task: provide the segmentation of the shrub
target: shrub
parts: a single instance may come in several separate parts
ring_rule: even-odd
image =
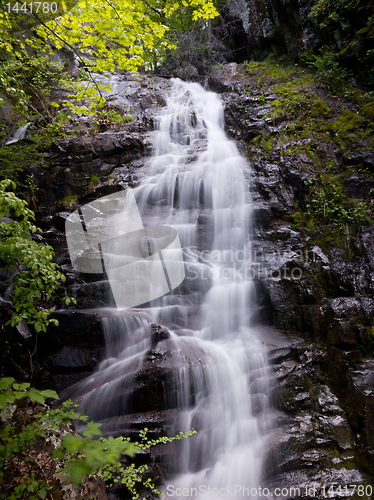
[[[124,469],[119,461],[122,454],[133,457],[135,453],[160,443],[164,443],[190,436],[194,431],[172,437],[162,437],[156,440],[147,440],[146,429],[140,432],[140,442],[133,443],[127,438],[101,437],[100,424],[89,422],[87,416],[79,414],[75,409],[77,405],[67,400],[60,409],[50,409],[44,404],[47,398],[58,398],[57,394],[50,390],[41,391],[30,387],[29,383],[16,384],[13,378],[2,378],[0,382],[0,478],[0,500],[15,500],[25,498],[36,500],[59,497],[57,491],[60,487],[56,478],[57,471],[65,475],[78,487],[86,475],[98,474],[109,482],[120,482],[127,486],[134,499],[138,498],[136,483],[142,481],[141,474],[146,470],[147,466],[136,467],[132,464]],[[71,422],[86,424],[86,428],[81,435],[71,431]],[[153,492],[158,493],[151,481],[147,480],[143,484]],[[56,451],[49,451],[51,443]]]
[[[327,26],[331,22],[337,23],[340,21],[344,21],[352,15],[356,14],[357,8],[361,0],[317,0],[312,7],[310,13],[310,17],[320,21],[320,26],[323,27]]]
[[[0,184],[0,217],[11,216],[17,218],[10,221],[0,222],[0,255],[6,269],[13,271],[18,270],[13,279],[13,288],[12,295],[15,311],[16,311],[9,322],[14,326],[24,320],[29,324],[33,324],[36,331],[45,330],[48,324],[52,322],[58,324],[57,320],[49,318],[53,310],[41,306],[41,300],[48,302],[52,300],[61,283],[65,281],[65,277],[59,270],[59,266],[52,262],[54,255],[52,247],[38,242],[32,239],[32,235],[43,232],[32,223],[35,219],[34,212],[27,207],[26,201],[20,199],[12,192],[7,191],[8,187],[16,188],[15,183],[10,180],[2,180]]]
[[[315,57],[315,59],[307,63],[316,70],[316,75],[324,87],[334,93],[341,91],[350,76],[350,72],[339,65],[337,54],[329,48],[325,48],[320,55]]]
[[[28,114],[40,116],[46,115],[50,121],[54,114],[53,108],[48,101],[54,83],[62,79],[61,69],[61,65],[53,62],[45,55],[35,55],[31,57],[25,53],[21,56],[12,58],[0,63],[0,89],[15,103],[17,110],[23,114]]]
[[[364,201],[347,199],[343,192],[343,187],[341,183],[333,177],[329,177],[325,174],[321,174],[320,178],[306,179],[305,184],[309,189],[309,198],[306,207],[309,218],[315,221],[331,222],[340,228],[358,227],[361,225],[367,225],[372,223],[374,206],[374,200]],[[371,196],[374,193],[370,192]]]

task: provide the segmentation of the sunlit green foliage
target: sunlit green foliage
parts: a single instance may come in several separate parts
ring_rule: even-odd
[[[146,465],[136,467],[134,463],[125,468],[118,463],[113,466],[109,465],[102,468],[97,474],[104,479],[104,480],[109,487],[117,483],[125,485],[132,495],[133,500],[135,500],[139,497],[139,493],[137,491],[137,486],[141,483],[142,487],[148,489],[159,496],[160,496],[160,492],[155,488],[150,478],[144,480],[142,474],[148,470]],[[139,441],[134,443],[138,450],[147,450],[151,447],[160,444],[164,444],[190,437],[196,433],[196,430],[191,430],[186,433],[181,432],[175,436],[171,437],[163,436],[156,439],[147,439],[147,433],[148,429],[146,428],[139,432]]]
[[[53,103],[46,103],[51,84],[67,90],[67,99],[60,104],[70,107],[73,112],[93,115],[105,105],[105,100],[100,91],[109,86],[98,83],[91,73],[122,69],[134,71],[141,67],[156,69],[176,47],[181,33],[187,33],[196,25],[199,32],[210,32],[210,20],[219,15],[212,0],[153,0],[145,2],[141,0],[71,0],[42,3],[37,11],[32,3],[20,3],[14,0],[0,6],[0,30],[4,35],[0,47],[5,62],[0,63],[0,88],[16,103],[19,110],[24,113],[34,106],[30,94],[44,107],[49,119],[53,118]],[[68,48],[74,52],[80,63],[80,78],[76,81],[65,74],[61,68],[55,72],[53,82],[49,77],[54,65],[48,62],[41,65],[42,59],[48,59],[57,49]],[[19,69],[25,66],[25,77],[19,75]],[[47,6],[56,5],[55,13]],[[28,78],[29,68],[33,70],[33,74]]]
[[[57,48],[68,47],[86,54],[85,63],[91,69],[97,71],[112,71],[117,68],[135,71],[140,66],[145,64],[152,65],[155,59],[165,57],[166,49],[172,49],[173,45],[167,36],[168,32],[179,24],[184,23],[187,29],[194,22],[200,19],[209,20],[219,15],[211,0],[153,0],[146,2],[139,0],[80,0],[63,5],[59,0],[57,2],[59,15],[51,12],[35,12],[30,9],[22,16],[7,7],[0,10],[0,27],[7,29],[9,41],[3,41],[3,47],[7,50],[12,50],[14,42],[23,51],[28,44],[38,46],[38,40],[28,38],[22,42],[16,42],[12,38],[12,33],[21,22],[32,22],[37,28],[38,35],[48,43],[52,43]],[[16,4],[15,0],[11,0],[11,6]]]

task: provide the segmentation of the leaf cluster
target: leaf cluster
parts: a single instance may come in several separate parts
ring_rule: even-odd
[[[18,110],[26,116],[33,112],[50,122],[60,104],[47,102],[52,89],[57,86],[68,91],[68,97],[62,104],[78,114],[94,115],[106,104],[101,91],[108,87],[95,80],[93,72],[103,72],[121,69],[135,71],[140,67],[156,70],[179,45],[179,55],[191,62],[211,58],[213,53],[210,21],[219,15],[212,0],[152,0],[145,2],[141,0],[76,0],[57,1],[58,14],[48,15],[34,12],[29,6],[34,4],[24,4],[29,10],[22,15],[12,11],[0,10],[0,29],[4,28],[9,39],[4,44],[4,50],[14,53],[15,57],[0,64],[0,88],[17,103]],[[50,62],[50,57],[56,49],[62,49],[67,47],[74,52],[80,63],[80,78],[76,81],[64,73],[62,67]],[[34,36],[19,37],[20,26],[24,21],[33,28]],[[36,108],[35,101],[42,107],[42,111]],[[11,0],[9,4],[14,5],[16,0]],[[25,74],[21,73],[25,66]]]
[[[0,63],[0,90],[11,99],[15,106],[17,111],[30,119],[37,120],[45,114],[51,122],[54,115],[53,108],[49,103],[48,99],[53,88],[57,85],[60,80],[64,80],[63,68],[62,64],[51,61],[49,57],[44,53],[35,54],[31,57],[25,50],[25,45],[23,50],[19,52],[15,52],[14,56]]]
[[[137,490],[137,484],[141,482],[143,487],[149,489],[153,493],[160,496],[160,492],[155,487],[151,479],[152,478],[144,479],[142,475],[147,471],[147,466],[143,465],[138,467],[133,463],[124,468],[120,463],[103,467],[98,474],[106,483],[109,487],[119,483],[125,485],[131,494],[133,500],[139,499],[139,494]],[[159,444],[164,444],[190,437],[196,433],[196,431],[192,429],[185,433],[181,432],[175,436],[172,437],[162,436],[156,439],[148,439],[147,434],[148,429],[145,428],[139,432],[139,441],[135,442],[134,445],[137,449],[137,451],[146,450]]]
[[[83,437],[66,431],[66,426],[78,421],[85,423],[89,418],[74,411],[76,407],[71,401],[65,402],[61,409],[51,410],[47,407],[36,413],[33,408],[29,408],[30,402],[44,405],[47,398],[59,399],[56,392],[51,390],[40,391],[31,387],[29,383],[16,384],[13,378],[0,379],[0,416],[4,423],[1,427],[0,438],[0,499],[14,500],[26,497],[32,500],[50,498],[55,488],[53,479],[59,467],[60,474],[67,474],[68,479],[79,485],[86,474],[93,474],[101,467],[115,464],[122,452],[133,456],[137,448],[121,438],[104,440],[96,440],[92,437],[100,434],[99,425],[89,421]],[[49,442],[56,448],[52,454],[48,449]],[[25,400],[26,406],[19,405],[19,400]],[[74,456],[78,453],[79,457]]]
[[[212,0],[150,0],[146,2],[139,0],[105,0],[101,2],[97,0],[78,0],[62,6],[61,1],[57,2],[59,9],[58,15],[44,15],[29,11],[22,16],[12,11],[0,10],[0,28],[4,27],[9,39],[3,43],[5,50],[13,51],[16,44],[18,50],[30,42],[24,41],[21,45],[12,34],[26,17],[36,30],[39,38],[55,48],[69,47],[77,53],[84,53],[88,56],[85,60],[88,68],[95,71],[112,71],[116,68],[134,71],[147,64],[152,66],[155,58],[164,58],[166,53],[174,48],[172,41],[168,39],[167,32],[180,28],[186,32],[196,20],[208,21],[219,15]],[[12,5],[16,0],[11,0]]]
[[[52,310],[42,306],[41,301],[49,302],[54,299],[57,290],[61,283],[65,282],[65,275],[59,271],[59,266],[52,261],[54,254],[52,247],[38,242],[33,239],[33,235],[42,231],[34,225],[35,217],[34,212],[28,208],[26,201],[20,199],[12,192],[7,191],[8,187],[16,188],[15,183],[9,179],[0,181],[0,219],[5,216],[14,218],[0,222],[0,255],[6,269],[16,272],[13,278],[13,290],[12,295],[15,311],[9,323],[14,326],[24,319],[28,324],[33,324],[36,331],[45,330],[49,323],[58,324],[57,320],[50,318]]]
[[[106,106],[98,110],[95,115],[93,119],[93,130],[96,132],[101,132],[106,130],[111,127],[116,125],[130,122],[134,120],[133,116],[129,114],[120,114],[115,108],[111,108],[106,105]]]
[[[82,432],[83,436],[70,434],[63,436],[61,440],[61,445],[54,453],[54,457],[63,460],[68,457],[67,463],[63,470],[69,474],[69,478],[78,486],[86,475],[93,474],[105,467],[113,466],[117,464],[122,453],[133,457],[139,449],[127,439],[122,437],[115,438],[111,437],[107,438],[93,439],[94,436],[100,436],[101,432],[99,428],[101,424],[89,422],[86,429]]]
[[[41,453],[39,439],[47,440],[51,432],[55,432],[60,424],[70,422],[68,415],[61,414],[55,419],[51,416],[45,421],[41,412],[37,414],[34,420],[30,419],[27,409],[22,411],[21,400],[26,400],[44,405],[46,398],[57,398],[55,391],[47,390],[41,391],[30,387],[29,383],[18,384],[11,378],[2,378],[0,384],[0,416],[3,423],[0,428],[0,499],[15,500],[27,497],[31,500],[45,499],[52,487],[49,483],[51,457],[45,453]]]

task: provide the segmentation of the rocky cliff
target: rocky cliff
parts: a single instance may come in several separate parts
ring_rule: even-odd
[[[241,61],[261,58],[270,53],[280,56],[287,54],[291,59],[309,61],[321,50],[332,50],[342,65],[353,70],[352,76],[365,85],[373,82],[372,77],[373,21],[372,23],[373,7],[371,2],[360,1],[348,2],[342,1],[298,0],[247,0],[233,1],[229,0],[224,5],[217,29],[221,29],[226,34],[222,38],[232,51],[232,60]]]
[[[373,387],[374,245],[372,230],[374,156],[372,152],[373,130],[370,96],[358,91],[351,99],[328,95],[309,73],[297,68],[287,69],[255,63],[244,65],[232,63],[213,71],[206,82],[210,89],[219,93],[225,104],[226,131],[235,141],[252,166],[251,193],[253,200],[253,265],[257,294],[257,306],[254,323],[267,326],[263,336],[273,368],[272,396],[277,410],[266,466],[267,485],[310,488],[315,484],[320,496],[324,485],[366,484],[374,472],[372,427],[373,411]],[[34,168],[38,194],[38,224],[44,229],[44,239],[55,248],[58,262],[68,277],[60,296],[73,295],[79,304],[65,308],[58,301],[55,314],[60,324],[37,337],[34,377],[39,386],[51,386],[60,392],[87,376],[103,357],[104,343],[101,320],[111,302],[110,289],[104,275],[81,275],[71,269],[64,233],[64,221],[73,209],[91,200],[136,184],[144,175],[144,158],[150,154],[148,137],[157,108],[165,104],[164,97],[170,82],[162,77],[116,76],[121,82],[121,99],[124,95],[136,120],[124,125],[104,124],[100,132],[94,132],[89,118],[70,117],[66,130],[77,134],[55,142],[48,152],[49,169]],[[146,424],[156,436],[167,427],[174,408],[165,410],[163,388],[171,364],[162,364],[174,356],[167,344],[169,335],[155,327],[150,333],[153,339],[149,354],[131,390],[138,395],[139,407],[134,414],[115,421],[115,432],[133,433]],[[1,358],[2,372],[22,378],[30,377],[29,356],[35,341],[25,325],[16,329],[4,326],[12,311],[11,303],[1,300],[1,336],[5,348]],[[145,458],[153,464],[152,475],[160,480],[164,473],[161,463],[172,462],[180,448],[175,445],[166,452],[164,446]],[[209,244],[207,221],[202,213],[198,223],[203,246]],[[1,294],[9,298],[10,275],[1,273]],[[113,423],[107,421],[107,432],[114,432]],[[339,496],[354,498],[350,490]],[[101,182],[90,183],[93,174]]]

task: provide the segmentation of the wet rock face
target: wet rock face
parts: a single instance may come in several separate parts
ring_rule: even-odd
[[[237,60],[242,61],[257,58],[260,51],[276,47],[277,53],[288,52],[297,58],[302,52],[324,46],[328,43],[340,49],[347,46],[351,35],[360,28],[354,25],[357,20],[347,23],[342,20],[333,22],[328,26],[323,27],[310,17],[311,8],[316,4],[311,0],[238,0],[229,0],[226,4],[226,10],[221,14],[224,20],[233,24],[229,38],[229,43],[235,47]]]
[[[14,310],[11,304],[0,297],[0,339],[2,347],[0,354],[0,370],[2,374],[13,377],[18,380],[27,380],[30,374],[30,352],[33,352],[34,345],[30,331],[27,325],[23,321],[16,329],[6,324],[14,313]]]
[[[61,163],[41,175],[40,185],[41,201],[46,205],[52,204],[69,196],[83,195],[87,190],[91,175],[94,174],[100,177],[108,176],[116,167],[128,175],[131,169],[126,165],[133,161],[139,161],[145,149],[144,134],[130,132],[105,132],[94,136],[73,138],[59,143],[49,156],[51,161]]]
[[[275,396],[276,406],[285,413],[279,417],[279,424],[271,440],[276,443],[268,458],[268,464],[270,488],[293,488],[300,491],[295,497],[308,498],[312,497],[323,498],[323,487],[326,491],[334,485],[335,491],[340,484],[343,489],[342,498],[349,498],[353,492],[344,490],[345,485],[355,485],[364,484],[370,479],[360,471],[362,464],[360,459],[363,443],[356,434],[346,410],[330,387],[328,367],[331,360],[323,345],[302,342],[295,337],[288,340],[288,345],[269,349],[277,384]],[[342,386],[346,382],[340,380]],[[315,494],[309,493],[315,490]]]
[[[372,359],[362,359],[358,350],[340,350],[336,348],[329,347],[327,351],[327,356],[326,371],[331,387],[342,402],[348,419],[356,434],[357,452],[357,456],[361,464],[373,474],[374,469],[373,450],[374,443],[372,429],[373,423],[373,414],[374,394],[373,390],[374,374],[374,364]]]
[[[92,372],[102,358],[104,341],[100,318],[95,312],[86,312],[63,310],[54,314],[60,325],[48,327],[48,333],[41,332],[38,336],[35,360],[43,366],[44,376],[43,382],[48,386],[53,386],[57,392],[60,392],[73,384],[86,377]]]
[[[271,43],[282,46],[296,56],[300,49],[306,50],[317,46],[320,42],[319,38],[321,33],[312,23],[305,23],[313,3],[308,0],[299,1],[291,0],[287,1],[277,0],[266,1],[262,0],[242,0],[238,1],[230,0],[227,4],[228,12],[223,16],[237,22],[237,33],[233,32],[232,39],[241,49],[242,60],[251,55],[257,50],[267,46]],[[244,40],[246,41],[246,54],[242,47]],[[238,45],[239,39],[242,45]]]
[[[264,0],[229,0],[227,3],[227,11],[222,14],[226,21],[236,22],[232,31],[230,38],[231,43],[234,43],[238,52],[237,56],[243,60],[250,57],[254,49],[262,45],[271,35],[277,21],[277,14],[271,3]]]
[[[15,111],[9,99],[4,94],[0,93],[0,102],[2,103],[0,107],[0,123],[3,124],[7,125],[15,123],[17,119],[14,115],[14,111]]]
[[[246,81],[245,76],[240,74],[240,67],[237,63],[233,62],[222,66],[210,74],[208,80],[209,87],[214,91],[218,93],[229,92],[237,92],[240,90],[244,91]]]

